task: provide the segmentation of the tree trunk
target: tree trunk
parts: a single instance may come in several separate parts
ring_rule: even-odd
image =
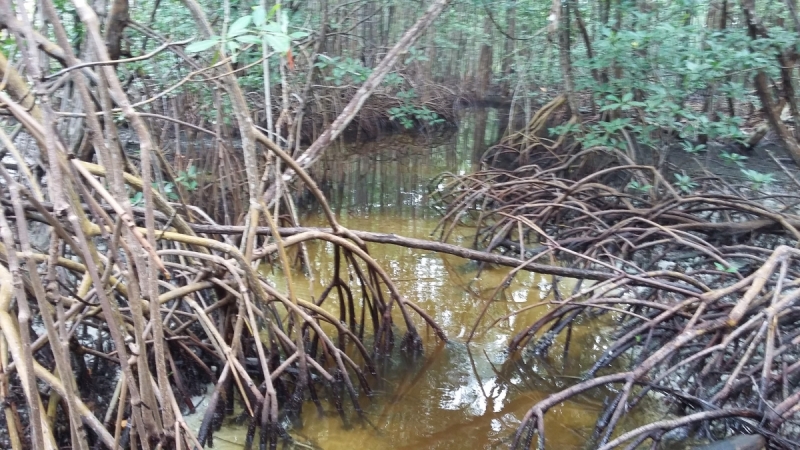
[[[484,99],[487,95],[492,76],[492,63],[493,55],[492,48],[490,44],[492,36],[492,23],[490,17],[484,18],[484,36],[487,41],[482,44],[480,49],[477,73],[477,80],[476,93],[478,99]]]
[[[364,66],[368,68],[373,68],[376,57],[376,47],[373,35],[373,31],[374,7],[373,2],[365,2],[363,10],[362,36],[363,38],[362,57]]]
[[[584,21],[581,14],[579,5],[577,1],[572,0],[572,4],[574,8],[574,12],[576,17],[576,23],[578,27],[586,48],[587,58],[591,62],[594,58],[591,40]],[[596,68],[592,68],[591,71],[592,77],[596,83],[602,83],[601,75]],[[591,113],[593,117],[597,114],[597,106],[593,95],[590,100],[591,102]]]
[[[516,0],[512,0],[506,11],[507,36],[505,37],[504,54],[502,62],[501,71],[503,76],[503,80],[501,86],[501,95],[508,97],[511,95],[510,89],[511,85],[512,70],[514,59],[515,42],[513,38],[516,36]]]
[[[121,54],[121,44],[124,30],[128,23],[129,17],[129,9],[128,0],[113,0],[113,1],[106,25],[106,32],[105,39],[110,58],[113,60],[119,59]]]
[[[789,131],[780,119],[780,111],[775,112],[768,85],[767,76],[763,70],[759,70],[754,79],[754,84],[765,115],[771,127],[776,133],[781,142],[796,164],[800,167],[800,146],[794,136]],[[755,0],[742,0],[741,4],[751,37],[753,40],[766,36],[766,31],[761,23],[755,13]],[[784,97],[789,104],[795,101],[794,96],[790,100],[787,96],[786,87],[784,87]],[[783,58],[781,54],[778,61],[783,64]],[[796,105],[793,109],[797,109]]]
[[[754,82],[758,97],[763,107],[763,110],[771,127],[776,133],[781,142],[796,164],[800,167],[800,146],[798,143],[780,119],[780,111],[776,112],[770,97],[769,88],[766,75],[763,71],[759,71],[755,77]]]
[[[488,147],[485,142],[488,116],[488,112],[486,108],[477,108],[474,113],[473,145],[472,148],[472,160],[475,170],[479,170],[481,158]]]
[[[569,3],[562,4],[563,12],[563,19],[562,26],[558,33],[559,39],[559,58],[562,74],[564,81],[564,89],[571,115],[579,119],[579,108],[577,100],[575,96],[572,72],[570,49],[571,45],[570,32],[570,7]]]

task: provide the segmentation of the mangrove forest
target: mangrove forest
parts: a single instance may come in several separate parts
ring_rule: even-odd
[[[792,0],[0,0],[0,448],[15,450],[176,449],[648,449],[787,450],[800,448],[800,105],[800,12]]]

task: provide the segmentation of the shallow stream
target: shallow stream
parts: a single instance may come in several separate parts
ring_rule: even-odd
[[[451,342],[443,344],[417,319],[417,325],[425,340],[424,356],[413,358],[398,351],[381,365],[379,379],[374,381],[375,397],[360,399],[369,423],[346,426],[329,403],[325,416],[319,419],[312,404],[305,408],[303,427],[290,430],[300,447],[324,449],[449,449],[506,448],[520,421],[531,406],[551,392],[562,390],[575,382],[607,345],[607,325],[601,321],[574,328],[567,366],[562,363],[561,355],[508,360],[505,350],[510,339],[543,314],[547,304],[499,321],[491,329],[487,326],[510,313],[548,300],[551,277],[521,271],[495,298],[469,344],[465,344],[480,313],[509,273],[509,268],[485,268],[477,278],[476,264],[456,257],[386,245],[369,245],[374,258],[381,263],[406,297],[421,307],[442,326]],[[494,112],[488,110],[486,119],[467,111],[458,130],[435,138],[424,134],[388,136],[377,141],[334,150],[349,155],[324,161],[316,173],[343,225],[352,229],[396,234],[429,240],[439,218],[426,197],[428,181],[443,170],[465,173],[473,169],[474,160],[497,135],[501,126]],[[549,413],[546,420],[547,448],[570,450],[584,448],[607,392],[596,392],[561,405]],[[314,279],[300,280],[297,293],[302,298],[318,297],[333,268],[332,249],[323,243],[308,246]],[[215,448],[241,448],[247,428],[229,425],[215,434]],[[307,212],[301,220],[305,226],[326,226],[322,218],[316,212]],[[450,241],[470,246],[466,234]],[[475,129],[482,121],[490,124],[481,134]]]

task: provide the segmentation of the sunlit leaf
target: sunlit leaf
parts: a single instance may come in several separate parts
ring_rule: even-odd
[[[212,37],[211,39],[194,42],[188,45],[184,50],[188,53],[194,53],[204,51],[211,48],[216,45],[219,41],[219,37]]]
[[[142,192],[138,192],[130,199],[132,206],[136,206],[144,202],[143,194]]]
[[[277,3],[271,8],[270,9],[268,17],[273,17],[277,12],[280,9],[281,5],[280,3]]]
[[[238,36],[235,39],[235,40],[242,43],[253,44],[261,44],[261,39],[260,39],[256,36],[248,34],[244,35]]]
[[[280,53],[284,53],[289,50],[290,46],[290,41],[289,37],[285,35],[271,34],[266,34],[265,37],[269,45],[276,51]]]
[[[252,13],[253,21],[254,25],[258,27],[262,26],[266,23],[266,19],[267,15],[265,8],[259,6],[254,9],[253,15]]]
[[[249,14],[236,20],[230,27],[228,31],[227,36],[230,38],[237,36],[246,32],[249,25],[250,25],[252,18]]]
[[[269,22],[260,27],[260,30],[265,32],[274,33],[281,33],[281,29],[279,25],[275,22]]]
[[[292,32],[292,33],[288,35],[293,39],[300,39],[308,36],[310,34],[309,33],[301,31]]]

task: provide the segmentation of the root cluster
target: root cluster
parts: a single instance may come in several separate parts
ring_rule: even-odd
[[[554,145],[513,137],[487,152],[487,165],[509,153],[515,155],[514,163],[529,161],[514,170],[491,168],[465,177],[445,173],[432,184],[443,211],[438,235],[446,241],[456,227],[472,227],[476,249],[512,255],[531,263],[536,261],[610,274],[602,281],[578,280],[571,291],[555,280],[552,284],[553,301],[527,307],[551,306],[547,312],[509,342],[509,351],[525,359],[544,358],[552,365],[570,358],[570,336],[575,327],[585,326],[600,315],[612,316],[611,343],[579,382],[534,404],[521,422],[511,447],[527,448],[533,443],[546,449],[545,425],[547,411],[590,390],[605,393],[606,401],[591,438],[593,448],[636,448],[645,442],[659,442],[680,427],[701,438],[721,438],[732,432],[763,434],[774,448],[794,448],[800,441],[800,428],[793,417],[800,408],[800,307],[800,250],[800,217],[795,212],[800,197],[780,189],[769,191],[732,183],[709,174],[697,176],[686,190],[667,182],[667,170],[636,164],[628,152],[606,149],[582,149],[564,142]],[[642,408],[643,399],[656,397],[667,402],[670,416],[634,429],[623,429],[620,419]],[[523,157],[533,150],[551,156],[537,159]],[[588,166],[596,168],[584,176],[575,176]]]
[[[68,410],[87,426],[90,441],[99,441],[112,448],[146,438],[151,443],[180,440],[189,445],[206,445],[237,397],[241,400],[251,421],[248,444],[258,435],[266,442],[277,442],[283,420],[298,419],[307,392],[320,410],[329,399],[345,421],[351,421],[347,403],[360,415],[359,392],[370,395],[369,377],[375,374],[374,358],[390,351],[395,340],[394,310],[405,327],[402,345],[411,352],[419,349],[420,339],[410,317],[416,307],[405,300],[379,265],[369,255],[364,243],[345,229],[308,232],[282,239],[264,240],[251,255],[245,255],[226,237],[196,235],[169,203],[157,197],[155,202],[166,209],[156,214],[158,229],[155,247],[142,246],[147,255],[132,251],[133,242],[147,244],[146,229],[138,227],[143,209],[115,216],[112,207],[86,203],[61,215],[4,171],[10,194],[0,211],[4,241],[0,249],[0,327],[10,359],[3,359],[1,391],[5,399],[20,381],[29,399],[40,398],[35,379],[45,384],[46,407],[27,420],[58,420]],[[301,299],[292,292],[291,266],[286,251],[315,239],[335,244],[336,274],[319,299]],[[179,417],[195,408],[190,399],[207,382],[216,385],[198,435]],[[277,266],[289,291],[279,290],[255,268],[264,263]],[[13,429],[21,421],[12,402],[6,402],[6,424],[23,443],[25,429]],[[88,181],[104,173],[101,167],[75,161],[73,168]],[[152,433],[167,411],[175,416],[180,429]],[[29,229],[49,236],[49,250],[40,251],[30,244]],[[74,387],[51,373],[54,366],[59,370],[76,370],[79,375]],[[103,399],[99,413],[91,411],[80,392]],[[30,314],[13,314],[14,299],[19,307],[33,300]],[[167,364],[168,379],[158,379],[157,364]],[[57,443],[69,438],[69,433],[44,435]],[[117,379],[103,387],[102,377]],[[122,428],[125,419],[136,425]],[[164,277],[154,283],[157,270]]]

